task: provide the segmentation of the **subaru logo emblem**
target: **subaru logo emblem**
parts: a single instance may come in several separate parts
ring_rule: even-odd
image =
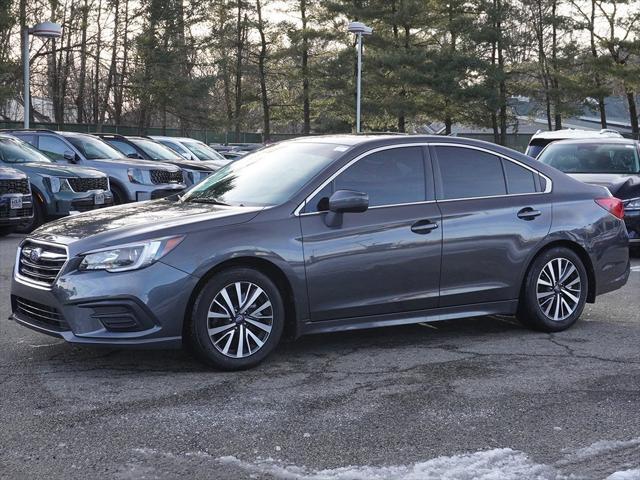
[[[30,261],[37,262],[41,259],[42,250],[41,248],[33,248],[29,254]]]

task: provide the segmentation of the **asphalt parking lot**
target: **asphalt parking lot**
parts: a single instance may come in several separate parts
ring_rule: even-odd
[[[138,351],[74,347],[8,322],[10,277],[19,236],[0,238],[0,478],[226,478],[305,479],[489,479],[640,479],[640,260],[636,259],[630,281],[624,289],[599,298],[598,303],[588,306],[581,321],[570,331],[551,335],[527,331],[511,319],[494,317],[310,337],[282,345],[271,359],[254,370],[237,373],[210,372],[182,351]]]

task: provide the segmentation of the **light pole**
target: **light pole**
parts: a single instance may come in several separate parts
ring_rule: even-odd
[[[356,34],[357,40],[357,84],[356,107],[356,133],[360,133],[361,100],[361,81],[362,59],[362,35],[372,35],[372,28],[360,22],[350,22],[348,26],[348,32]]]
[[[22,54],[23,64],[23,85],[24,91],[23,95],[24,101],[24,128],[29,129],[30,114],[29,83],[29,35],[32,35],[44,38],[60,38],[62,35],[62,27],[58,24],[47,21],[38,24],[31,28],[27,27],[23,28],[23,50]]]

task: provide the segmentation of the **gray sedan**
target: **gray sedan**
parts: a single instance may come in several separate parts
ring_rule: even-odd
[[[467,139],[420,136],[331,136],[299,139],[276,144],[231,163],[183,195],[134,206],[125,205],[57,221],[41,227],[20,244],[12,285],[13,318],[24,326],[80,344],[171,347],[187,344],[205,363],[228,370],[252,367],[268,356],[283,337],[493,314],[513,315],[533,329],[550,332],[565,330],[578,320],[586,303],[625,284],[629,275],[628,238],[621,203],[603,187],[584,184],[551,167],[506,148]]]

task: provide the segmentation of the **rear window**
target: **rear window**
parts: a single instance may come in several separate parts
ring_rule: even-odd
[[[605,144],[600,142],[596,143],[552,144],[540,156],[538,160],[566,173],[640,174],[640,162],[637,145],[627,143]]]
[[[503,195],[507,193],[504,173],[500,157],[477,150],[460,147],[447,147],[435,147],[441,174],[442,186],[444,199],[457,199]]]
[[[536,158],[544,148],[544,147],[553,142],[553,140],[549,139],[535,139],[531,140],[527,149],[525,153],[529,156]]]

